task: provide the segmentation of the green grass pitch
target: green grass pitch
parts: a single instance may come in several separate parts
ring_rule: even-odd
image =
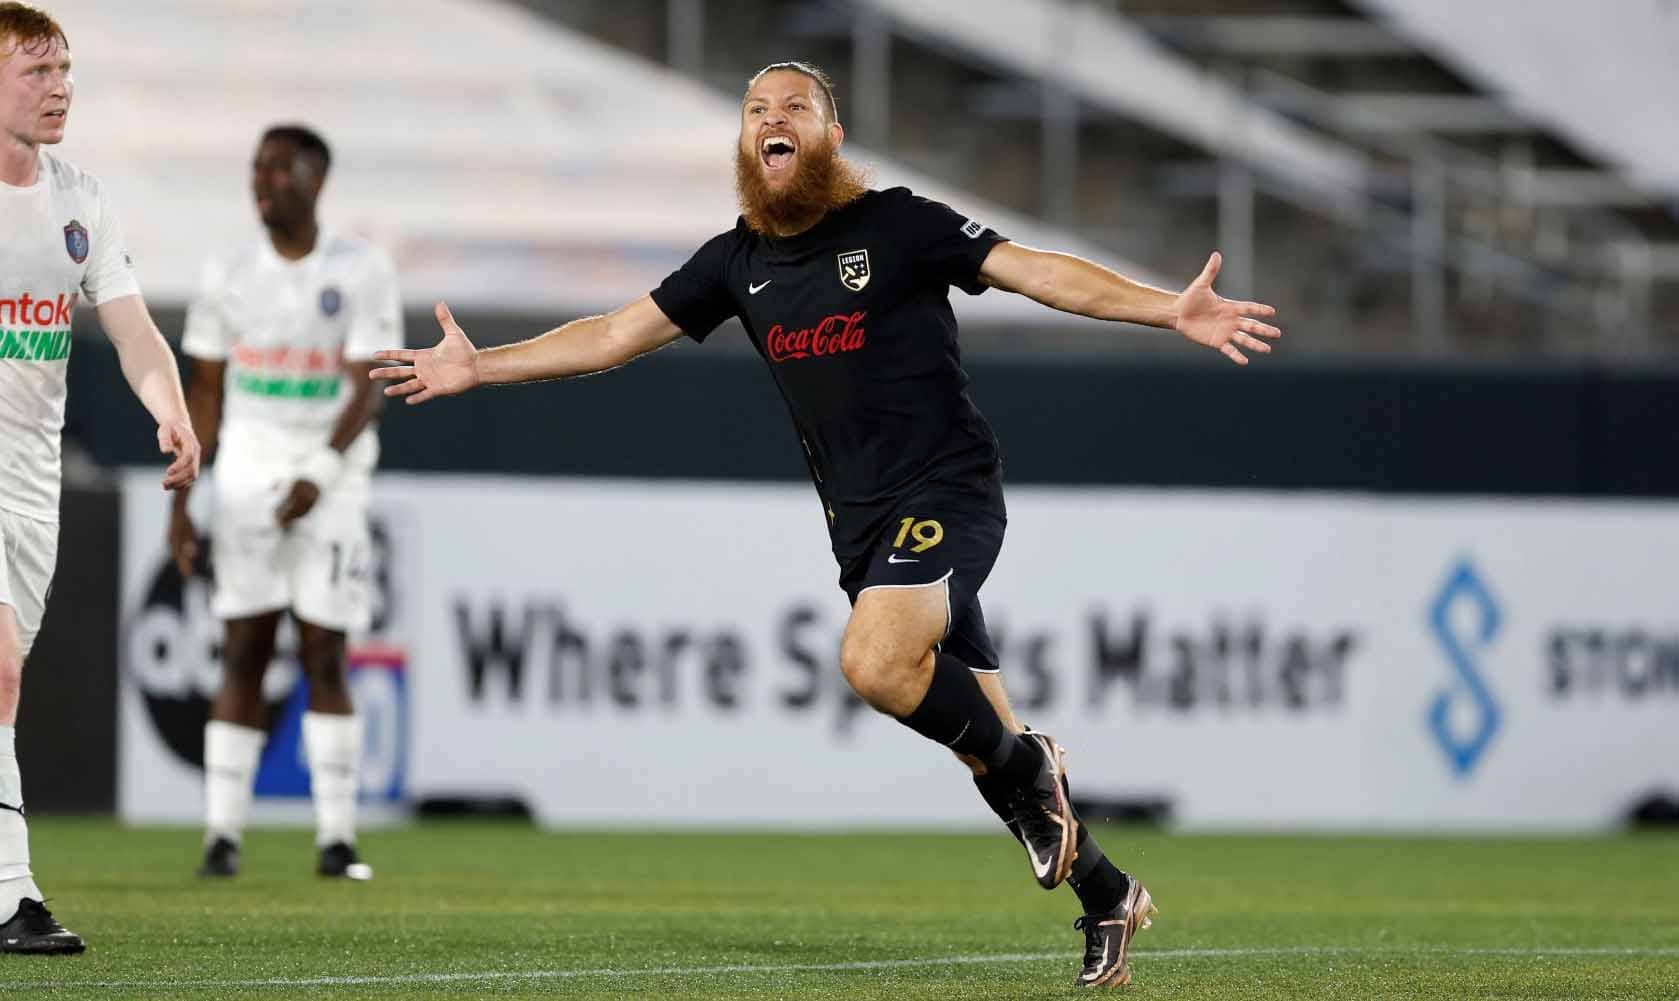
[[[0,997],[141,998],[681,997],[686,998],[1071,998],[1083,940],[1069,925],[1078,910],[1070,890],[1038,891],[1018,848],[1003,834],[752,834],[543,832],[513,824],[436,823],[364,834],[362,848],[378,877],[363,885],[318,881],[308,832],[255,831],[247,840],[242,877],[212,884],[194,878],[199,834],[190,830],[123,830],[109,821],[38,818],[30,822],[37,869],[57,914],[91,943],[83,957],[0,957]],[[1312,998],[1679,998],[1679,837],[1655,834],[1569,839],[1181,836],[1150,830],[1107,828],[1098,832],[1111,854],[1148,883],[1162,912],[1134,946],[1135,998]]]

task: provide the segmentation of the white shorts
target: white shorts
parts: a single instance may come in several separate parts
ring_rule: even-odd
[[[365,475],[349,474],[342,483],[323,493],[312,510],[282,531],[274,515],[291,484],[289,477],[254,477],[240,473],[226,474],[213,469],[216,487],[215,508],[211,521],[212,613],[220,619],[240,619],[288,608],[305,623],[348,633],[368,628],[371,615],[369,579],[371,548],[368,520],[369,480]]]
[[[0,509],[0,605],[8,605],[13,609],[18,622],[22,653],[26,658],[40,629],[55,569],[59,527],[56,522],[39,520]]]

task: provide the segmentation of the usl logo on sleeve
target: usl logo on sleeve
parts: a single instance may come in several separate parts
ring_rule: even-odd
[[[961,228],[961,232],[968,238],[976,238],[981,235],[986,228],[983,223],[976,220],[968,219]]]

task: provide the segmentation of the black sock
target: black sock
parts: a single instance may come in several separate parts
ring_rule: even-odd
[[[967,666],[948,654],[936,653],[930,685],[919,707],[899,721],[918,733],[955,751],[981,760],[990,772],[1000,775],[1017,788],[1033,779],[1041,766],[1041,755],[1031,743],[1007,731],[997,713]]]
[[[999,745],[999,755],[987,761],[988,770],[1015,789],[1023,788],[1036,780],[1044,763],[1044,757],[1037,744],[1020,735],[1005,734],[1006,742]]]
[[[1110,862],[1088,830],[1080,822],[1077,843],[1077,856],[1068,879],[1079,899],[1084,912],[1088,914],[1106,914],[1120,905],[1129,889],[1130,878]]]
[[[997,816],[1008,830],[1017,840],[1021,840],[1021,835],[1014,817],[1011,802],[1013,790],[1017,787],[1005,776],[988,771],[985,775],[974,775],[974,783],[987,805]]]

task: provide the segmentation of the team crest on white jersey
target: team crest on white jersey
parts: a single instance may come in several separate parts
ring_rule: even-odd
[[[90,248],[90,242],[88,232],[85,227],[73,218],[63,229],[67,253],[76,264],[81,264],[86,261]]]
[[[861,291],[868,283],[871,275],[868,250],[863,249],[838,253],[837,257],[841,284],[853,292]]]

